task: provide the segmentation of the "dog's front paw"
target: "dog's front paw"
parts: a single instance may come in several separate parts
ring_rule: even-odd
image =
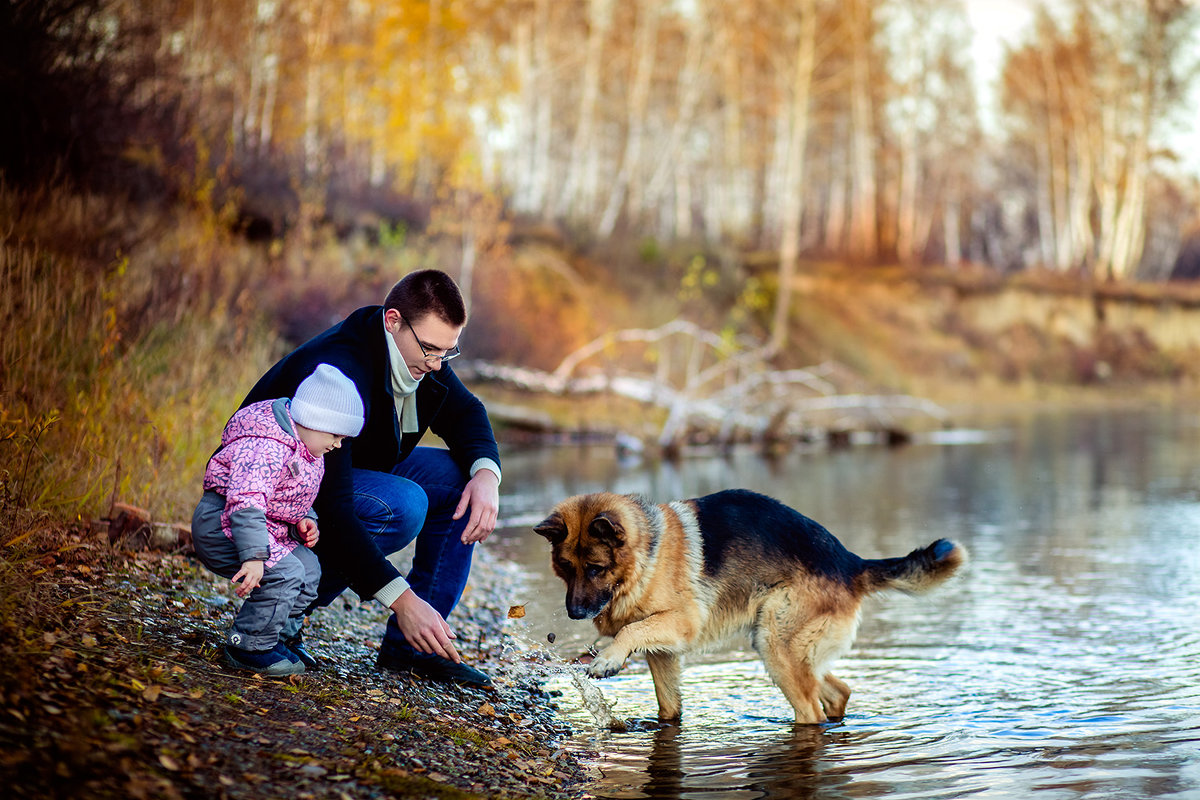
[[[606,653],[602,653],[593,660],[588,668],[588,674],[594,678],[605,678],[610,677],[616,674],[623,668],[625,659],[615,657]]]

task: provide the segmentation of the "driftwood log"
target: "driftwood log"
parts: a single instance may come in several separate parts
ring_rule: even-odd
[[[107,517],[97,520],[96,524],[106,526],[107,539],[111,545],[137,550],[158,550],[170,552],[190,552],[192,542],[190,525],[186,523],[171,523],[155,522],[148,510],[121,502],[113,502]]]
[[[931,401],[903,394],[877,393],[843,388],[855,380],[851,372],[833,361],[802,369],[776,370],[770,363],[775,353],[768,347],[735,341],[682,320],[675,320],[657,328],[619,330],[599,338],[572,352],[552,372],[476,361],[466,366],[477,380],[494,381],[525,391],[563,396],[609,394],[629,399],[658,410],[664,420],[650,443],[667,453],[676,453],[692,439],[712,444],[751,441],[773,444],[825,436],[831,444],[848,443],[856,433],[872,436],[882,443],[897,444],[908,440],[905,421],[918,414],[945,424],[948,412]],[[555,424],[543,413],[507,406],[490,409],[503,421],[530,431],[552,432]],[[627,430],[612,432],[627,437],[638,433]]]

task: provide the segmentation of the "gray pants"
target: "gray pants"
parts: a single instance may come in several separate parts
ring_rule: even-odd
[[[299,544],[291,553],[271,567],[265,569],[260,583],[245,599],[228,633],[227,642],[237,648],[253,651],[267,651],[274,648],[282,636],[289,639],[299,633],[304,613],[316,598],[321,573],[319,561],[309,548]],[[224,578],[232,578],[242,567],[235,542],[222,531],[221,515],[226,502],[221,495],[207,490],[196,507],[192,522],[193,545],[198,556],[208,569]]]

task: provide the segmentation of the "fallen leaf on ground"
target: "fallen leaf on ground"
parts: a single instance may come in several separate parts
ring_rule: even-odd
[[[525,605],[512,605],[508,611],[508,618],[523,618],[525,615]]]

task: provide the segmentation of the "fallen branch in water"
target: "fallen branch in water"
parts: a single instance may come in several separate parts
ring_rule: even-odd
[[[769,362],[775,351],[768,347],[739,347],[737,343],[683,320],[675,320],[657,328],[619,330],[599,338],[570,353],[553,372],[481,362],[469,365],[477,378],[499,382],[525,391],[576,396],[610,393],[668,412],[655,443],[666,451],[680,447],[690,428],[703,428],[719,441],[730,442],[740,438],[776,441],[801,436],[817,427],[817,418],[836,412],[840,415],[825,426],[832,430],[872,427],[878,430],[894,429],[897,417],[920,413],[944,423],[948,412],[930,401],[904,394],[874,394],[840,391],[835,378],[846,371],[833,361],[803,369],[775,370]],[[654,366],[653,373],[631,371],[629,345],[643,344],[637,362]]]

